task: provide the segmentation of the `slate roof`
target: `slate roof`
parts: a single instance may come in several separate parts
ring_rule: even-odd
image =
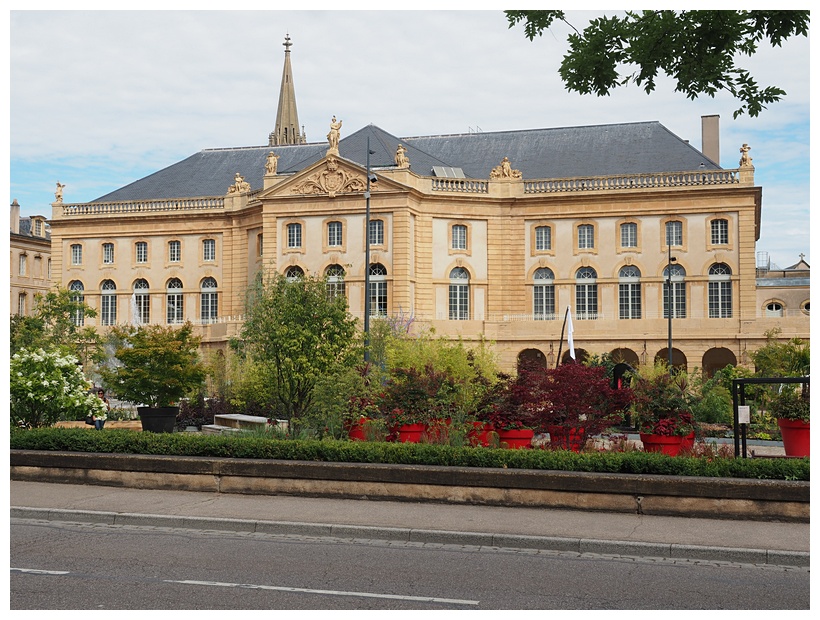
[[[466,177],[485,179],[504,156],[508,156],[514,169],[520,170],[524,179],[540,179],[683,171],[721,169],[718,165],[656,121],[638,123],[399,138],[372,124],[340,139],[339,156],[365,166],[368,136],[372,153],[370,157],[371,168],[392,167],[398,142],[406,146],[412,172],[429,177],[434,165],[462,168]],[[238,171],[255,191],[262,188],[265,160],[271,149],[279,156],[278,174],[295,173],[323,158],[327,151],[327,142],[299,145],[206,149],[170,166],[103,196],[92,202],[124,201],[225,195]]]

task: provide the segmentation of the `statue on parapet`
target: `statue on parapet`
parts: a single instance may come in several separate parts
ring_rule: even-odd
[[[739,163],[740,167],[747,167],[752,166],[752,158],[748,155],[751,148],[748,144],[744,143],[740,149],[741,157]]]
[[[279,155],[275,155],[273,151],[268,154],[265,166],[267,174],[272,175],[277,174],[278,164]]]
[[[56,185],[55,194],[55,203],[63,203],[63,190],[65,185],[57,181]]]
[[[245,193],[250,191],[251,187],[249,183],[245,181],[238,171],[235,175],[234,184],[229,187],[228,192],[229,194],[240,193]]]
[[[340,137],[340,131],[342,124],[341,119],[338,122],[334,114],[330,126],[330,130],[327,136],[329,144],[328,154],[333,153],[338,154],[338,150]]]
[[[490,179],[518,179],[522,178],[522,174],[520,170],[512,169],[509,159],[505,156],[499,165],[493,168],[490,174]]]
[[[399,144],[396,152],[395,159],[395,163],[398,168],[410,168],[410,163],[409,159],[406,154],[406,148],[401,144]]]

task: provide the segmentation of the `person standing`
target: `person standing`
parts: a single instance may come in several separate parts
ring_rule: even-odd
[[[104,426],[107,416],[108,411],[110,411],[110,404],[108,399],[105,395],[105,391],[101,388],[97,390],[97,396],[105,403],[106,409],[105,413],[99,414],[95,414],[93,417],[95,428],[97,430],[102,430]]]

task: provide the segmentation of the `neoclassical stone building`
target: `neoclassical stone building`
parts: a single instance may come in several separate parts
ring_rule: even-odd
[[[39,215],[21,218],[19,204],[15,198],[11,204],[10,217],[10,313],[25,316],[33,314],[36,295],[47,293],[51,286],[51,247],[49,227],[45,216]]]
[[[363,317],[368,279],[371,315],[412,317],[416,325],[434,327],[437,334],[472,341],[484,338],[496,344],[502,365],[511,370],[523,356],[556,364],[566,310],[572,309],[575,346],[582,355],[609,352],[630,363],[666,358],[671,314],[674,364],[710,369],[749,362],[749,353],[764,342],[766,329],[781,327],[784,337],[809,337],[808,296],[774,317],[757,289],[755,242],[759,237],[762,189],[756,185],[748,145],[741,146],[738,164],[726,169],[719,165],[717,117],[704,117],[701,152],[656,122],[399,138],[372,124],[345,135],[342,119],[332,119],[326,141],[307,143],[297,121],[282,119],[283,108],[295,119],[295,99],[280,103],[276,129],[264,146],[205,150],[89,203],[54,202],[51,226],[54,281],[75,291],[100,313],[94,321],[101,326],[134,321],[175,324],[189,320],[198,325],[207,347],[223,347],[241,326],[246,288],[259,270],[274,270],[294,278],[306,273],[328,275],[333,292],[346,295],[352,315]],[[366,217],[368,165],[371,176],[368,222]],[[287,38],[285,73],[291,72]],[[365,264],[368,231],[370,264]]]

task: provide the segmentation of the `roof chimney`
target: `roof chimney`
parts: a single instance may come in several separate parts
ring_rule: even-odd
[[[702,121],[702,153],[718,165],[720,165],[719,125],[719,115],[705,115],[701,117]]]
[[[11,228],[10,226],[11,233],[18,234],[20,233],[20,206],[17,200],[18,199],[14,199],[11,205],[10,222]]]

